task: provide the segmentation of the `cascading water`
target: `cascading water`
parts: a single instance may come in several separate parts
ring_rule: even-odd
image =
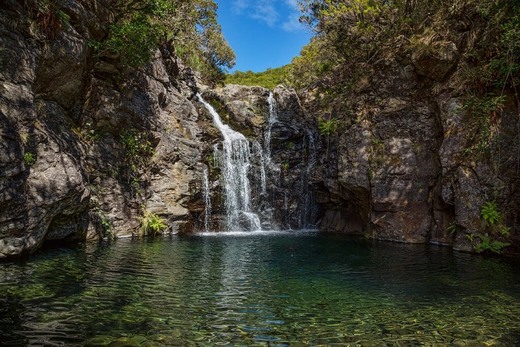
[[[221,148],[215,146],[215,158],[221,170],[221,180],[224,192],[224,201],[226,213],[226,229],[230,231],[233,230],[261,230],[261,224],[258,215],[251,208],[250,186],[248,177],[248,173],[250,166],[250,144],[243,134],[233,130],[227,125],[223,123],[219,115],[213,107],[203,99],[201,95],[197,94],[198,99],[210,113],[213,119],[214,124],[219,130],[224,138],[221,144]]]
[[[262,216],[269,222],[264,222],[264,225],[271,228],[277,224],[273,219],[274,215],[273,201],[274,197],[274,187],[276,187],[280,179],[280,167],[273,162],[271,155],[271,138],[273,125],[278,121],[277,116],[277,106],[276,101],[272,92],[270,92],[267,100],[268,104],[269,114],[264,134],[264,140],[263,149],[260,145],[257,151],[260,151],[262,186],[262,194],[263,198],[262,205]],[[270,191],[266,190],[269,185]]]
[[[203,194],[205,206],[204,223],[204,228],[206,232],[209,231],[209,222],[211,215],[212,210],[211,205],[211,193],[209,187],[208,171],[207,167],[204,167],[203,174]]]

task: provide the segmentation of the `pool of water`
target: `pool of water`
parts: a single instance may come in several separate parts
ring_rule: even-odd
[[[216,236],[209,234],[146,240],[119,240],[110,244],[88,244],[72,248],[47,249],[24,262],[0,263],[0,342],[5,345],[109,345],[113,346],[268,345],[272,346],[337,345],[398,345],[403,346],[430,345],[511,346],[520,344],[520,265],[509,260],[494,259],[454,252],[444,248],[367,241],[340,235],[327,235],[310,232],[280,233],[241,233]]]

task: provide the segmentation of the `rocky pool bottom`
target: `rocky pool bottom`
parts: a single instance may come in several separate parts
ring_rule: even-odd
[[[123,346],[248,345],[293,346],[316,345],[490,345],[511,346],[520,344],[520,264],[509,260],[486,258],[431,246],[417,246],[367,241],[340,235],[330,235],[311,232],[267,232],[187,236],[148,240],[118,240],[110,244],[88,244],[72,248],[47,249],[23,262],[0,263],[0,340],[5,345]]]

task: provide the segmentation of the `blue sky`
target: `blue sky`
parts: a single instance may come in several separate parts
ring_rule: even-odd
[[[214,0],[218,5],[218,19],[226,38],[234,50],[237,57],[235,66],[233,70],[261,72],[269,68],[276,68],[290,63],[293,57],[298,55],[302,47],[309,42],[311,34],[310,30],[301,25],[298,21],[300,14],[297,4],[297,0]]]

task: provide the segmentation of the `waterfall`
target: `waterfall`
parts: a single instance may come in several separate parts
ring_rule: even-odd
[[[211,214],[212,210],[211,205],[211,193],[209,188],[209,184],[208,171],[207,167],[204,167],[203,174],[203,195],[205,206],[204,224],[204,228],[206,232],[209,231],[209,221]]]
[[[213,119],[215,125],[221,133],[224,139],[221,143],[221,148],[215,146],[215,158],[221,170],[221,182],[223,186],[224,201],[226,216],[226,228],[228,231],[235,230],[261,230],[261,224],[258,215],[251,210],[250,187],[248,176],[251,155],[249,142],[244,135],[231,129],[229,126],[223,123],[219,115],[213,107],[203,99],[201,95],[197,94],[198,99],[210,113]]]

